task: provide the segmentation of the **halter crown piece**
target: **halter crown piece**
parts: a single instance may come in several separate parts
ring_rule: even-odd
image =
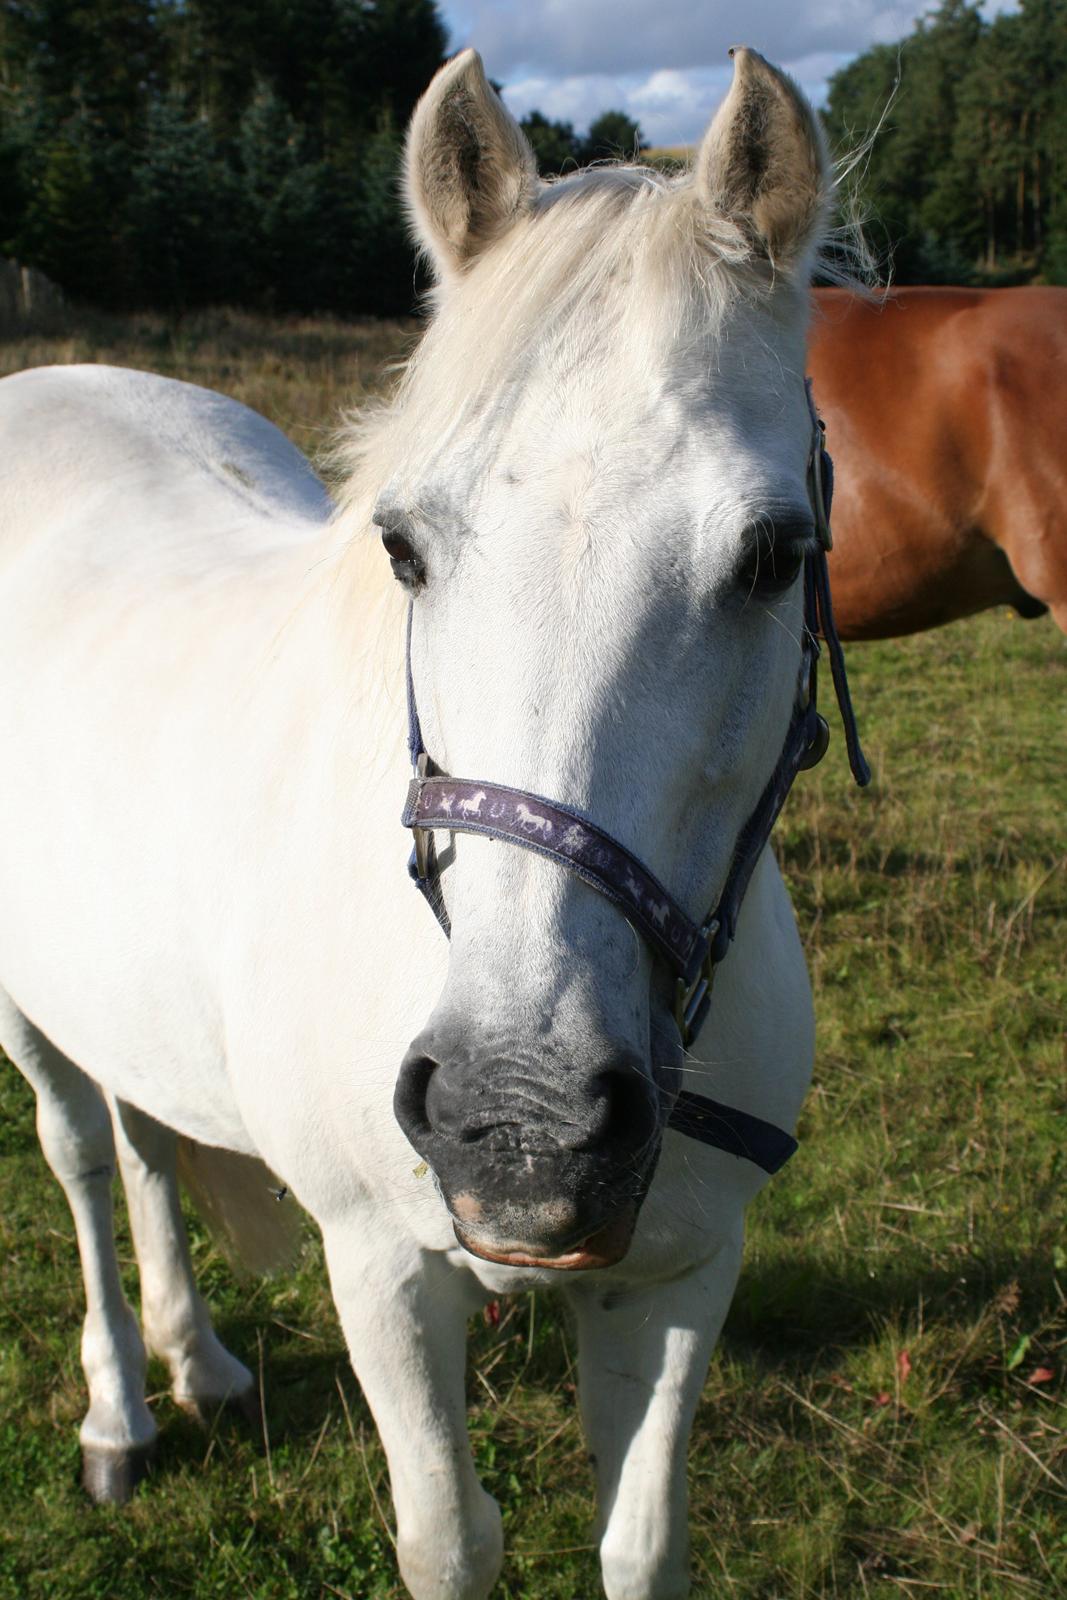
[[[485,781],[450,778],[434,765],[423,744],[411,672],[411,610],[407,629],[407,700],[410,752],[415,771],[401,819],[415,839],[408,870],[447,936],[451,930],[441,891],[441,865],[434,843],[434,829],[486,835],[550,857],[619,906],[653,951],[675,974],[675,1017],[685,1047],[698,1035],[709,1012],[715,969],[728,952],[749,880],[798,772],[818,764],[827,749],[830,729],[815,707],[820,638],[826,646],[853,778],[861,788],[870,782],[870,770],[861,749],[848,687],[843,654],[834,623],[828,574],[833,468],[807,380],[806,391],[813,427],[807,479],[818,541],[804,556],[804,628],[798,692],[780,760],[738,837],[720,899],[701,922],[694,922],[660,881],[630,851],[580,811],[533,793]],[[771,1174],[779,1170],[798,1147],[793,1135],[759,1118],[683,1089],[668,1116],[669,1128],[753,1162]]]

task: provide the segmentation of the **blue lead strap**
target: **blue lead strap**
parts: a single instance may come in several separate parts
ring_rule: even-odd
[[[668,1119],[668,1125],[676,1131],[740,1158],[748,1159],[771,1175],[777,1173],[798,1148],[798,1141],[784,1130],[756,1116],[723,1104],[710,1098],[682,1089]]]

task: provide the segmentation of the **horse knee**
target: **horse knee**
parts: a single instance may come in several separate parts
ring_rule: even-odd
[[[110,1120],[105,1103],[96,1091],[71,1097],[62,1097],[39,1088],[37,1092],[37,1132],[42,1151],[52,1172],[65,1189],[72,1184],[102,1184],[110,1188],[115,1175],[115,1150]]]
[[[484,1491],[479,1489],[477,1499],[465,1507],[465,1514],[459,1523],[449,1526],[449,1519],[437,1519],[416,1531],[398,1529],[397,1555],[402,1578],[414,1600],[486,1600],[500,1573],[503,1557],[502,1519],[498,1504]]]
[[[600,1550],[602,1580],[607,1600],[685,1600],[690,1592],[688,1554],[669,1550],[655,1551],[646,1547],[638,1550],[631,1543],[624,1549],[613,1546],[606,1539]]]

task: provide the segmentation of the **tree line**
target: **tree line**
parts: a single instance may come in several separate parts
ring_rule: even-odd
[[[1037,278],[1067,284],[1067,0],[1020,0],[1020,10],[987,21],[969,0],[944,0],[901,45],[878,45],[861,55],[832,78],[824,121],[833,147],[841,154],[857,150],[871,130],[879,129],[866,159],[857,169],[859,199],[873,240],[893,262],[893,276],[900,282],[1010,282]]]
[[[403,131],[418,97],[446,55],[447,32],[433,0],[114,0],[0,0],[0,253],[41,270],[72,298],[112,308],[158,307],[172,309],[222,302],[270,309],[392,314],[413,309],[418,273],[397,188]],[[637,146],[637,126],[610,114],[585,138],[535,115],[530,133],[544,145],[545,171]]]
[[[228,303],[282,310],[393,314],[411,310],[419,281],[397,189],[403,129],[420,93],[445,56],[448,34],[432,0],[48,0],[0,0],[0,253],[42,270],[72,298],[118,309]],[[897,281],[976,281],[1000,275],[1067,281],[1067,0],[1021,0],[1021,11],[987,22],[970,0],[943,0],[902,45],[870,49],[833,77],[825,119],[833,147],[853,151],[876,125],[879,136],[853,175],[874,236],[894,254]],[[561,173],[602,157],[641,155],[641,129],[622,112],[606,112],[583,134],[534,110],[523,121],[543,174]]]
[[[3,0],[0,4],[0,251],[43,270],[72,297],[115,308],[231,303],[288,309],[406,311],[412,302],[412,261],[394,187],[402,129],[422,89],[444,57],[447,30],[429,0],[129,0]]]

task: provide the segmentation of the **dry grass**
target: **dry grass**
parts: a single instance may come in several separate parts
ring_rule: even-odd
[[[345,322],[329,318],[297,317],[274,319],[234,310],[216,310],[170,318],[151,312],[123,319],[102,313],[55,312],[31,325],[0,327],[0,376],[41,365],[94,362],[145,369],[220,390],[267,416],[313,459],[323,453],[343,407],[353,407],[382,386],[388,364],[401,359],[415,343],[419,326],[414,320]]]
[[[1063,729],[1067,650],[1052,626],[991,615],[916,640],[852,649],[849,664],[877,781],[866,796],[849,789],[839,737],[824,767],[801,780],[777,839],[812,962],[820,1024],[818,1079],[803,1116],[801,1153],[754,1207],[745,1272],[693,1431],[692,1469],[694,1593],[738,1600],[869,1600],[908,1596],[1026,1600],[1067,1594],[1067,1220],[1064,1167],[1067,882]],[[76,1487],[76,1427],[84,1404],[76,1351],[80,1303],[69,1216],[34,1147],[31,1097],[13,1072],[0,1078],[0,1600],[138,1600],[151,1596],[256,1596],[256,1600],[397,1597],[384,1460],[345,1356],[315,1240],[292,1280],[239,1289],[195,1223],[193,1248],[224,1339],[255,1366],[263,1349],[270,1448],[222,1423],[206,1437],[158,1397],[165,1447],[156,1476],[123,1513],[90,1511]],[[584,1600],[598,1595],[587,1468],[577,1422],[571,1335],[550,1302],[521,1296],[474,1330],[470,1430],[483,1479],[504,1506],[509,1554],[499,1594],[514,1600]],[[257,405],[313,450],[339,407],[373,384],[372,367],[408,338],[409,328],[262,321],[230,315],[60,330],[6,346],[4,364],[65,358],[122,360],[210,383]]]

